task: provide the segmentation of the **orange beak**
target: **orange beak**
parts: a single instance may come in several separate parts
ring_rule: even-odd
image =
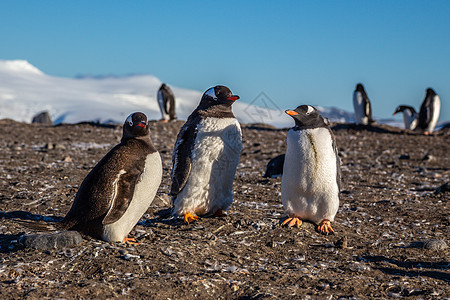
[[[298,115],[298,113],[294,111],[290,110],[286,110],[285,113],[291,116]]]

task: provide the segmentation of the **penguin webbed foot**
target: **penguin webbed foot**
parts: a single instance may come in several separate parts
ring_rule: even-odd
[[[187,223],[189,223],[198,219],[199,217],[195,215],[190,212],[189,212],[185,214],[184,215],[184,221]]]
[[[329,220],[325,219],[321,221],[317,227],[317,231],[325,235],[329,235],[334,234],[334,231],[331,226],[331,222]]]
[[[283,221],[282,226],[287,225],[288,227],[292,227],[295,226],[299,229],[302,224],[302,220],[296,217],[288,217],[287,219]]]
[[[123,239],[123,243],[125,243],[129,245],[136,245],[140,244],[134,239],[136,238],[130,238],[126,237]]]

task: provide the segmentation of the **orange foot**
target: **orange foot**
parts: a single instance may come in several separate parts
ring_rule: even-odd
[[[184,217],[185,222],[189,223],[193,221],[198,219],[199,217],[195,215],[193,215],[193,214],[189,212],[185,214]]]
[[[282,225],[286,225],[286,224],[290,227],[292,227],[296,225],[298,229],[302,224],[302,222],[299,218],[295,217],[288,217],[282,224]]]
[[[140,243],[136,242],[137,241],[133,238],[130,238],[126,237],[123,239],[123,243],[125,243],[131,245],[137,245]]]
[[[332,229],[330,221],[326,219],[323,219],[319,224],[317,228],[317,232],[318,231],[323,234],[327,235],[330,234],[334,234],[334,230]]]

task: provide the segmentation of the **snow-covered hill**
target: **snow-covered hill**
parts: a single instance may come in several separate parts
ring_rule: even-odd
[[[161,84],[160,78],[150,75],[136,75],[116,77],[93,77],[65,78],[50,76],[45,74],[28,62],[23,60],[0,60],[0,119],[9,118],[17,121],[30,122],[35,114],[42,111],[48,111],[54,123],[75,123],[83,121],[89,121],[122,123],[128,114],[137,111],[142,111],[151,119],[160,119],[160,114],[156,99],[157,91]],[[240,122],[245,123],[265,122],[278,127],[291,127],[293,123],[292,119],[281,110],[273,106],[260,105],[265,101],[250,104],[240,100],[233,105],[233,111]],[[185,119],[198,104],[203,91],[197,91],[171,86],[176,97],[177,114],[180,119]],[[353,114],[336,108],[326,108],[318,107],[323,115],[336,122],[353,122]],[[205,85],[205,89],[210,87]]]

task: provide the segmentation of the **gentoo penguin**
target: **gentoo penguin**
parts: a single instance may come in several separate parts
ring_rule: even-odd
[[[159,106],[162,116],[162,121],[165,122],[176,120],[177,118],[175,111],[175,97],[170,87],[163,83],[159,89],[157,93],[157,98]]]
[[[307,105],[303,105],[285,112],[295,120],[295,126],[288,131],[287,138],[287,147],[281,184],[281,200],[288,218],[283,223],[291,227],[295,225],[300,226],[304,219],[318,224],[317,230],[324,234],[334,233],[330,223],[333,221],[339,205],[340,175],[340,161],[337,154],[336,144],[327,119],[324,119],[314,107]]]
[[[281,176],[283,172],[283,167],[285,159],[285,154],[282,154],[270,160],[266,167],[266,170],[264,175],[262,176],[265,178],[275,178]]]
[[[232,104],[240,97],[231,93],[229,88],[219,85],[209,89],[204,93],[198,106],[192,113],[180,130],[175,144],[172,158],[173,166],[171,174],[172,183],[170,194],[172,198],[174,215],[183,216],[185,221],[189,223],[201,216],[221,215],[232,204],[233,198],[232,186],[235,173],[239,160],[242,147],[242,137],[240,125],[232,112]]]
[[[405,129],[414,130],[416,129],[418,121],[418,115],[414,108],[411,106],[403,105],[399,105],[401,106],[398,106],[393,114],[394,115],[400,112],[404,113],[403,114],[403,118],[405,126]]]
[[[139,112],[129,115],[124,124],[121,142],[108,152],[83,180],[70,210],[60,224],[63,229],[70,230],[75,230],[91,236],[108,242],[133,240],[125,238],[146,211],[152,202],[160,184],[162,176],[162,167],[160,155],[153,145],[150,136],[150,130],[146,115]]]
[[[372,118],[372,113],[371,104],[369,99],[365,91],[364,86],[360,83],[358,83],[355,90],[353,94],[353,103],[356,121],[357,124],[365,125],[369,125],[375,121]]]
[[[440,111],[440,98],[431,87],[426,90],[426,96],[422,104],[420,109],[419,116],[418,129],[422,130],[426,135],[432,133],[437,123],[439,117]]]

